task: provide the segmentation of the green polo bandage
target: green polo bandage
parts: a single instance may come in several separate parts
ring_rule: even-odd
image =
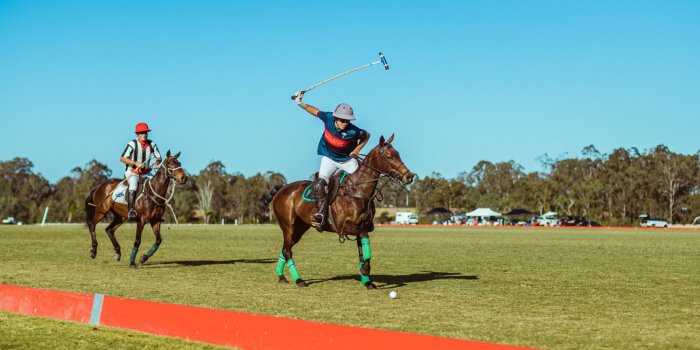
[[[280,254],[278,258],[278,264],[277,262],[276,272],[278,276],[282,276],[284,272],[284,267],[286,260],[282,252],[282,250],[280,250]]]
[[[300,276],[295,265],[293,258],[290,258],[287,262],[287,266],[289,270],[293,280],[294,281],[296,282],[299,278],[300,280]]]
[[[368,237],[366,238],[362,238],[361,241],[363,256],[363,260],[366,261],[370,260],[371,256],[371,254],[369,238]]]
[[[132,249],[132,251],[130,257],[130,262],[133,263],[135,262],[136,255],[138,251],[139,248],[135,246]]]
[[[153,244],[153,245],[149,250],[147,253],[147,256],[150,257],[158,250],[159,246],[157,244]]]
[[[360,269],[361,282],[363,285],[370,281],[370,277],[363,274],[362,273],[362,267],[364,263],[360,262],[358,262],[358,265]]]

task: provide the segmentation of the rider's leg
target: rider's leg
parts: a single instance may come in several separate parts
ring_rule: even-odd
[[[314,198],[317,206],[318,212],[314,215],[314,219],[319,226],[323,223],[327,215],[327,195],[328,188],[327,186],[333,173],[338,169],[338,164],[326,156],[322,157],[318,177],[314,184]]]
[[[357,160],[357,159],[352,158],[344,162],[338,163],[337,164],[338,168],[348,173],[348,174],[352,174],[358,170],[359,168],[359,164]]]
[[[137,217],[137,213],[134,209],[134,204],[136,196],[136,192],[138,184],[139,176],[135,174],[128,169],[125,175],[128,183],[128,190],[126,194],[126,198],[128,207],[128,218],[133,219]]]
[[[328,184],[326,180],[320,177],[314,182],[314,198],[317,208],[317,213],[314,214],[314,219],[319,225],[322,224],[326,217],[326,212],[328,192]]]

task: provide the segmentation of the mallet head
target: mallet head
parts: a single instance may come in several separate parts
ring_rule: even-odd
[[[387,61],[385,57],[382,52],[379,52],[379,55],[381,62],[384,66],[385,70],[388,70],[389,68],[388,62]]]

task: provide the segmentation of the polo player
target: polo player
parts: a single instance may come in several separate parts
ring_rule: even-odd
[[[150,162],[152,158],[156,159],[154,166],[156,168],[161,164],[161,156],[155,142],[148,139],[148,134],[151,130],[146,123],[138,123],[135,128],[136,139],[129,141],[119,160],[126,165],[125,172],[126,181],[128,182],[128,189],[126,197],[128,208],[128,219],[134,219],[138,216],[134,208],[134,204],[136,197],[136,191],[141,177],[151,171]]]

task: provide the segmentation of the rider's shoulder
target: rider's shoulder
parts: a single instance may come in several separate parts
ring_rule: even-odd
[[[331,119],[332,121],[332,112],[324,111],[320,111],[317,113],[317,117],[325,121],[326,120]]]

